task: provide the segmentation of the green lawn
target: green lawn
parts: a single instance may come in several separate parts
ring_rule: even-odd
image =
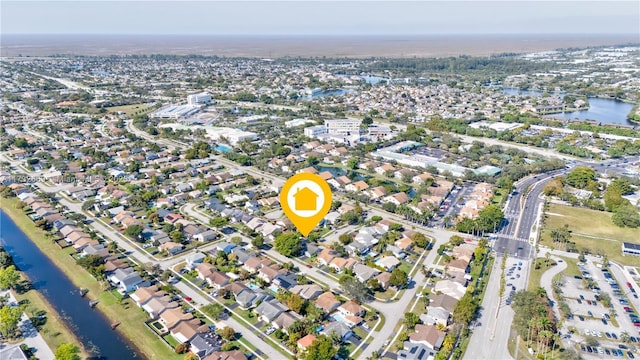
[[[562,227],[567,224],[572,234],[570,241],[575,242],[578,249],[587,249],[594,254],[606,254],[610,259],[626,265],[640,266],[640,257],[622,256],[621,247],[623,241],[638,242],[638,229],[620,228],[611,223],[611,213],[562,205],[551,204],[546,214],[545,226],[541,234],[541,240],[544,245],[558,247],[550,238],[551,230]]]
[[[152,108],[144,104],[132,104],[130,105],[118,106],[108,107],[105,109],[109,112],[119,112],[117,111],[125,112],[127,116],[131,116],[135,113],[138,112],[143,113]]]
[[[178,355],[170,349],[147,328],[143,322],[148,319],[143,312],[128,299],[120,305],[118,300],[109,292],[102,291],[100,284],[87,272],[80,267],[68,256],[53,256],[62,254],[69,249],[62,250],[45,236],[45,232],[35,226],[32,221],[19,210],[14,209],[19,199],[11,198],[2,200],[2,208],[14,221],[34,242],[43,252],[50,255],[51,261],[79,288],[89,289],[87,300],[100,299],[100,303],[95,307],[102,312],[111,321],[117,321],[121,322],[117,329],[138,346],[139,350],[149,359],[180,359],[184,357]]]
[[[528,290],[533,291],[541,286],[541,277],[543,273],[557,265],[553,259],[549,259],[549,263],[544,257],[540,257],[542,258],[537,258],[531,270],[528,286]]]

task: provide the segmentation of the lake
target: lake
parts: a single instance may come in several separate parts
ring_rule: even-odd
[[[626,118],[634,105],[611,99],[606,99],[589,97],[588,100],[591,107],[587,110],[568,112],[546,115],[544,117],[559,118],[570,120],[578,119],[583,120],[593,120],[605,124],[612,124],[635,125]],[[522,90],[511,88],[503,88],[504,93],[511,95],[524,95],[539,96],[543,92],[528,90]],[[566,95],[562,93],[552,93],[552,95],[556,95],[562,97]]]
[[[5,213],[0,210],[0,243],[12,257],[16,266],[28,276],[32,283],[34,288],[40,292],[67,323],[89,352],[96,356],[90,359],[101,360],[124,360],[141,358],[120,333],[111,329],[111,322],[98,311],[90,308],[88,299],[80,296],[78,288],[54,264],[17,226]],[[61,252],[55,256],[65,256]],[[77,271],[85,271],[79,267]]]

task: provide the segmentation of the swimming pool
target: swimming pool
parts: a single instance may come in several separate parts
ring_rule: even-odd
[[[228,146],[224,145],[218,145],[214,148],[218,151],[223,152],[228,152],[232,151],[232,148]]]
[[[247,287],[252,290],[257,290],[259,287],[254,283],[247,283]]]
[[[346,320],[342,315],[341,313],[337,312],[332,315],[331,315],[336,321],[344,323]]]
[[[272,284],[272,285],[269,286],[268,289],[277,294],[279,290],[278,286]]]

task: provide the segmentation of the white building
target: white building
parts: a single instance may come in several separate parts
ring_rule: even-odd
[[[330,120],[325,120],[326,133],[333,135],[350,136],[359,134],[360,130],[360,125],[362,120],[358,119],[334,119]]]
[[[304,135],[310,137],[315,137],[319,135],[326,134],[327,130],[325,126],[321,125],[318,125],[314,126],[308,127],[304,129]]]
[[[257,139],[257,134],[252,132],[239,130],[234,128],[212,127],[203,127],[206,132],[208,137],[215,141],[217,141],[224,137],[228,140],[230,144],[235,145],[241,141],[247,139],[252,141]]]
[[[210,104],[212,99],[210,94],[206,92],[202,92],[200,93],[188,95],[187,100],[189,105],[195,106],[203,104]]]
[[[200,111],[200,107],[189,105],[169,105],[153,112],[148,115],[152,118],[175,119],[183,118],[194,114]]]
[[[286,121],[285,124],[286,127],[289,128],[315,123],[315,121],[310,119],[301,118],[297,118],[289,121]]]

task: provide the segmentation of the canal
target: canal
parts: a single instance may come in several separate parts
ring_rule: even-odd
[[[93,355],[90,359],[97,360],[124,360],[141,358],[120,333],[112,330],[110,322],[97,310],[91,309],[87,299],[80,296],[78,288],[54,264],[16,225],[5,213],[0,210],[0,243],[12,257],[17,267],[29,277],[35,289],[42,293],[81,341],[87,350]]]

